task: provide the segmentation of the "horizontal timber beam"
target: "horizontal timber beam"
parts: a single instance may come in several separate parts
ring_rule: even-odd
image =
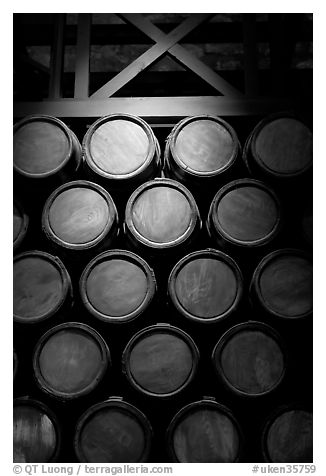
[[[61,117],[81,118],[86,117],[99,117],[115,113],[127,113],[137,115],[153,121],[168,122],[187,116],[203,114],[213,114],[221,116],[232,116],[261,115],[279,111],[293,109],[296,105],[288,99],[276,98],[247,98],[236,99],[219,96],[196,96],[192,97],[153,97],[113,98],[98,100],[76,100],[72,99],[50,100],[39,102],[18,102],[13,104],[13,115],[15,119],[33,114],[43,114]]]

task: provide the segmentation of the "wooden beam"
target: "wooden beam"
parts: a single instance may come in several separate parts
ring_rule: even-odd
[[[56,99],[61,97],[61,81],[63,69],[64,51],[64,36],[65,18],[65,14],[59,13],[55,18],[53,41],[51,50],[50,71],[49,98]]]
[[[212,15],[210,14],[197,14],[191,16],[187,19],[173,31],[167,35],[161,33],[158,42],[124,69],[91,96],[94,99],[106,98],[111,96],[118,90],[132,79],[139,73],[150,65],[164,54],[170,48],[184,37],[188,33]]]
[[[162,122],[176,120],[186,116],[205,114],[213,114],[221,116],[263,115],[282,110],[294,108],[297,104],[293,104],[289,99],[277,98],[249,98],[237,99],[220,96],[196,96],[194,97],[149,97],[127,98],[111,98],[104,100],[85,100],[63,99],[54,101],[32,102],[24,102],[14,103],[14,117],[18,118],[33,114],[46,114],[58,117],[99,117],[114,113],[128,113]]]
[[[194,72],[215,89],[224,95],[239,97],[243,96],[242,93],[204,63],[182,47],[181,45],[176,45],[169,49],[168,53],[187,68]],[[118,14],[122,18],[131,23],[145,33],[152,39],[155,41],[160,41],[163,33],[154,25],[144,17],[138,14]]]
[[[250,96],[254,96],[258,95],[259,87],[258,73],[257,56],[256,22],[256,14],[249,13],[245,13],[243,16],[243,34],[244,56],[245,89],[246,95]]]
[[[75,78],[75,82],[74,97],[78,99],[86,99],[89,95],[89,78],[90,56],[90,41],[91,27],[92,15],[84,13],[78,15],[78,20],[77,51],[76,55]]]
[[[174,46],[169,52],[170,54],[187,68],[196,74],[209,84],[217,91],[223,95],[238,98],[243,96],[243,93],[233,86],[220,75],[192,54],[179,45]]]

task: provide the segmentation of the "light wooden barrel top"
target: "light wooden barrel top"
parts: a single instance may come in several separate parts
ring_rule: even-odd
[[[14,314],[19,317],[27,320],[40,318],[52,312],[58,305],[63,297],[64,288],[61,275],[59,269],[48,260],[37,256],[24,256],[14,262],[13,273],[13,306]]]
[[[59,330],[48,338],[43,345],[38,358],[38,364],[40,373],[46,384],[49,388],[60,394],[72,394],[83,391],[96,380],[101,371],[103,363],[103,357],[100,346],[92,335],[78,329],[72,328],[67,328]]]
[[[174,148],[174,152],[184,168],[189,168],[195,171],[204,172],[213,172],[224,168],[229,162],[234,154],[235,144],[230,132],[222,125],[217,122],[210,119],[198,119],[187,124],[179,131],[176,137]]]
[[[79,444],[86,461],[96,463],[131,463],[140,461],[145,447],[145,435],[142,427],[135,417],[124,410],[112,407],[108,407],[99,410],[91,416],[82,428],[79,440]]]
[[[175,287],[177,298],[183,307],[191,314],[199,317],[208,319],[222,314],[230,308],[236,298],[237,290],[237,281],[234,272],[228,264],[213,258],[198,258],[190,261],[181,268],[176,277]]]
[[[86,289],[87,295],[92,305],[100,312],[109,316],[124,316],[136,310],[142,303],[146,296],[148,288],[147,278],[141,267],[127,260],[119,259],[110,259],[96,265],[91,271],[87,278]]]
[[[312,160],[312,134],[308,128],[301,122],[293,118],[278,118],[264,125],[257,135],[254,146],[254,150],[257,155],[264,164],[266,166],[274,172],[285,174],[297,173],[303,170],[309,165]]]
[[[280,380],[284,371],[284,359],[282,351],[276,341],[272,337],[260,331],[246,329],[238,332],[228,339],[222,350],[220,360],[221,364],[221,368],[226,378],[231,385],[242,392],[250,394],[259,394],[271,390]],[[215,365],[220,365],[217,361]]]
[[[188,463],[214,463],[233,462],[237,459],[239,450],[239,437],[238,432],[233,422],[228,416],[217,410],[209,409],[200,409],[198,408],[191,413],[187,414],[175,428],[173,436],[173,445],[174,451],[179,462]]]
[[[45,463],[50,461],[54,455],[57,445],[57,438],[55,428],[50,418],[39,408],[28,405],[21,404],[14,407],[13,414],[13,461],[16,463]]]
[[[110,213],[109,207],[106,201],[102,195],[93,189],[85,187],[74,187],[63,191],[55,198],[50,207],[49,212],[49,220],[50,226],[56,236],[63,241],[70,244],[81,244],[88,243],[97,238],[104,230],[108,222],[112,223],[113,219]]]
[[[271,461],[279,463],[285,462],[298,463],[305,463],[313,461],[313,419],[311,413],[301,410],[290,410],[277,417],[268,430],[266,442],[268,454]]]
[[[184,340],[169,333],[161,332],[157,332],[139,339],[132,348],[129,359],[129,364],[132,377],[134,378],[138,385],[150,392],[158,394],[164,394],[174,392],[184,384],[190,375],[193,367],[193,355],[191,349]]]
[[[181,237],[188,229],[190,225],[192,217],[192,210],[189,202],[185,195],[176,189],[165,186],[156,186],[143,191],[135,201],[132,210],[132,221],[138,233],[150,241],[160,243],[169,243]]]
[[[20,170],[29,174],[39,175],[56,170],[66,159],[69,153],[69,141],[65,132],[57,125],[44,120],[44,121],[37,120],[26,123],[17,129],[14,134],[14,165]]]
[[[293,255],[290,254],[278,256],[271,260],[262,270],[259,279],[259,288],[262,299],[266,306],[273,311],[285,317],[294,318],[308,313],[312,311],[313,301],[313,291],[312,287],[313,277],[313,270],[312,263],[300,256]]]
[[[234,239],[246,242],[256,241],[262,239],[270,234],[275,227],[279,217],[278,210],[276,203],[272,196],[266,191],[256,186],[248,185],[233,189],[227,192],[221,199],[217,207],[217,218],[220,225],[223,230]]]
[[[110,120],[102,124],[93,131],[90,141],[89,148],[92,159],[96,166],[104,172],[114,175],[124,175],[132,173],[141,167],[146,160],[149,152],[149,140],[147,134],[141,126],[131,121],[119,119]]]

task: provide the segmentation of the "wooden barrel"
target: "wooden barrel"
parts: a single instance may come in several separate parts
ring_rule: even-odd
[[[65,310],[70,309],[72,302],[72,286],[69,274],[60,259],[47,253],[39,251],[28,251],[15,256],[13,267],[13,317],[15,322],[26,324],[35,324],[48,319]]]
[[[207,229],[210,236],[217,244],[223,248],[241,249],[245,250],[256,249],[272,242],[275,238],[280,230],[281,222],[281,210],[280,203],[278,198],[271,188],[262,182],[250,179],[240,179],[229,183],[220,189],[215,196],[211,204],[207,220]]]
[[[33,366],[36,382],[43,391],[62,400],[68,400],[83,396],[94,390],[104,376],[111,362],[109,349],[103,338],[92,328],[84,324],[73,322],[69,322],[55,327],[46,332],[37,343],[33,358]]]
[[[149,306],[154,296],[156,288],[156,282],[154,272],[142,258],[129,251],[116,249],[101,254],[92,260],[86,267],[82,275],[79,283],[81,299],[87,310],[94,316],[106,322],[121,323],[128,322],[134,319],[143,313]]]
[[[243,293],[243,281],[242,274],[238,266],[233,259],[221,252],[213,249],[207,249],[202,251],[197,251],[187,255],[178,262],[173,269],[169,277],[168,284],[168,290],[169,296],[173,304],[180,314],[188,319],[202,323],[214,323],[231,315],[237,309]]]
[[[267,180],[286,181],[300,177],[312,167],[312,149],[313,143],[311,131],[303,122],[292,114],[284,113],[269,116],[258,123],[248,138],[244,150],[244,159],[250,172]]]
[[[176,395],[188,386],[192,381],[196,373],[199,359],[199,353],[197,348],[191,337],[182,330],[168,324],[158,324],[143,329],[133,336],[127,345],[123,353],[122,360],[123,371],[131,385],[143,394],[155,397],[170,397]]]
[[[61,437],[58,423],[56,417],[48,407],[41,402],[25,397],[14,399],[13,418],[13,459],[14,463],[46,463],[56,461],[60,448]]]
[[[261,260],[254,273],[250,287],[250,293],[252,300],[257,307],[265,312],[270,316],[290,320],[294,320],[311,316],[313,304],[313,267],[310,255],[300,250],[292,249],[280,249],[269,254]]]
[[[227,122],[216,116],[210,115],[198,115],[200,116],[187,117],[176,124],[168,138],[166,145],[164,159],[164,171],[166,175],[182,182],[187,185],[197,187],[215,187],[225,176],[229,176],[237,161],[240,151],[240,144],[236,132]],[[205,194],[209,191],[205,188]]]
[[[147,461],[151,447],[152,435],[152,429],[150,423],[142,412],[132,405],[122,400],[122,397],[111,397],[106,401],[96,404],[87,410],[80,418],[77,424],[74,440],[74,447],[77,458],[80,462],[97,463],[134,463]]]
[[[42,217],[42,227],[46,236],[57,249],[71,258],[79,259],[87,257],[109,247],[118,233],[118,214],[114,203],[108,192],[97,184],[86,181],[75,181],[64,184],[54,191],[47,200],[44,206]]]
[[[22,179],[30,186],[29,191],[33,194],[33,187],[48,187],[50,183],[56,183],[57,185],[73,177],[73,174],[77,171],[81,161],[81,146],[75,134],[60,120],[54,117],[43,115],[35,115],[24,118],[14,125],[14,135],[13,154],[14,170],[19,178]]]
[[[110,191],[117,190],[121,193],[132,186],[136,187],[142,183],[155,177],[160,170],[160,147],[151,127],[139,117],[128,114],[112,114],[99,119],[88,129],[83,141],[83,162],[84,168],[90,179],[109,187]]]
[[[312,412],[298,404],[280,408],[270,417],[263,430],[262,445],[263,456],[265,461],[279,463],[308,463],[313,461],[313,417]]]
[[[229,463],[238,462],[240,458],[242,449],[242,433],[236,420],[229,409],[217,403],[213,397],[204,397],[204,399],[190,404],[181,409],[175,416],[169,426],[167,433],[167,448],[172,461],[183,463]]]
[[[124,229],[127,238],[133,246],[152,254],[163,253],[167,253],[172,251],[179,247],[189,245],[193,241],[201,227],[201,222],[198,208],[194,199],[190,192],[181,184],[173,180],[167,179],[155,179],[144,184],[135,190],[129,199],[126,207]]]
[[[23,207],[18,201],[14,199],[13,206],[13,250],[15,253],[22,243],[26,235],[28,229],[29,219],[28,215],[25,212]]]
[[[284,376],[286,367],[286,353],[280,337],[276,331],[265,324],[253,321],[246,323],[239,324],[231,328],[223,335],[214,348],[212,355],[213,364],[220,381],[230,390],[240,396],[251,397],[256,397],[268,394],[279,386]]]

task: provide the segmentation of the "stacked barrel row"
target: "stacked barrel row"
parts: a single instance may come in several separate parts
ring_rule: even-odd
[[[264,118],[249,128],[245,121],[236,129],[217,116],[199,116],[182,119],[167,135],[156,134],[143,119],[120,113],[98,119],[85,133],[73,132],[61,119],[45,116],[30,116],[14,125],[14,460],[18,462],[130,462],[149,461],[208,462],[266,461],[281,462],[312,462],[312,217],[311,196],[312,134],[304,121],[287,112]]]

